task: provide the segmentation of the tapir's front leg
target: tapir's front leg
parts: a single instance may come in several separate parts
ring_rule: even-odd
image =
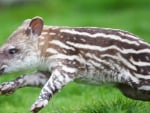
[[[66,67],[61,67],[55,68],[52,72],[52,74],[50,78],[47,82],[42,89],[42,90],[38,98],[34,104],[33,105],[31,109],[31,110],[33,113],[37,113],[39,110],[47,105],[49,100],[52,96],[53,94],[59,90],[68,83],[74,80],[75,76],[74,77],[76,70],[76,69],[68,67],[64,66]]]
[[[40,87],[44,85],[48,79],[49,73],[43,72],[39,72],[31,74],[23,75],[11,81],[2,83],[1,85],[0,83],[0,93],[1,95],[10,94],[14,92],[19,88],[25,87],[27,86],[36,87]]]

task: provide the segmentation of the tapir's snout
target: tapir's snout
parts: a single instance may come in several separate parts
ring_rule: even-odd
[[[5,63],[5,61],[6,57],[5,57],[4,53],[0,53],[0,75],[4,74],[5,70],[7,66]]]

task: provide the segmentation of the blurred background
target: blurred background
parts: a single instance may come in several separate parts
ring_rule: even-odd
[[[32,18],[35,16],[41,16],[44,20],[45,24],[53,26],[87,26],[104,27],[111,28],[120,29],[134,33],[148,42],[150,42],[150,0],[0,0],[0,44],[4,43],[7,38],[24,20],[28,18]],[[101,88],[97,87],[80,85],[74,83],[64,88],[62,92],[54,97],[52,101],[46,109],[39,113],[48,113],[52,112],[57,113],[136,113],[149,113],[150,104],[137,101],[130,100],[121,95],[121,94],[118,90],[105,86]],[[25,88],[18,91],[14,94],[8,97],[2,96],[0,98],[0,113],[28,113],[30,106],[34,101],[38,95],[40,91],[40,89]],[[16,77],[16,75],[8,75],[0,78],[1,83],[5,81],[10,80]],[[101,105],[103,107],[97,107]]]
[[[0,30],[1,38],[7,38],[7,37],[15,28],[21,24],[24,19],[31,18],[35,16],[41,16],[45,20],[45,24],[51,25],[62,26],[87,26],[108,27],[122,29],[129,31],[141,36],[142,37],[148,39],[148,36],[150,36],[149,27],[150,29],[150,1],[148,0],[121,0],[123,1],[117,0],[0,0],[0,21],[1,29],[3,29],[4,30]]]

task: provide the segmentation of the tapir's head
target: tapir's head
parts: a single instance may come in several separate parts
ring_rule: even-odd
[[[33,67],[36,67],[38,64],[39,51],[38,50],[38,38],[41,34],[43,27],[43,21],[40,17],[36,17],[32,19],[29,19],[25,20],[21,26],[13,33],[10,36],[5,44],[1,46],[0,51],[0,74],[2,74],[16,72],[29,69]]]

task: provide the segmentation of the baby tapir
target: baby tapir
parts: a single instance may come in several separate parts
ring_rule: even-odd
[[[131,98],[139,100],[150,101],[150,45],[131,33],[115,29],[106,28],[86,27],[56,27],[44,25],[42,17],[34,17],[33,19],[29,19],[25,20],[21,26],[9,37],[5,44],[1,46],[0,51],[0,74],[13,73],[13,72],[24,71],[34,69],[38,71],[35,73],[23,75],[9,82],[2,83],[0,86],[0,94],[3,95],[12,93],[19,88],[29,86],[42,87],[41,93],[35,103],[31,106],[31,112],[36,113],[48,104],[48,102],[55,93],[62,89],[62,87],[73,81],[84,83],[99,85],[106,83],[112,83],[122,91],[124,95]]]

